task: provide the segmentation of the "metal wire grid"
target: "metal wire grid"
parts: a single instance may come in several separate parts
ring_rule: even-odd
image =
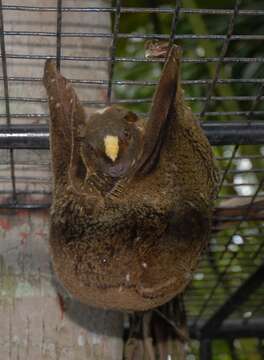
[[[252,154],[252,147],[238,145],[243,144],[264,144],[264,123],[260,120],[264,112],[261,102],[264,98],[263,91],[263,78],[243,78],[235,77],[221,78],[220,69],[227,64],[243,66],[247,64],[264,63],[263,54],[253,57],[229,56],[230,44],[237,41],[264,41],[264,35],[254,34],[235,34],[237,18],[246,17],[264,16],[264,10],[240,9],[240,1],[235,1],[233,9],[192,9],[183,7],[184,2],[176,1],[175,7],[161,8],[123,7],[120,0],[117,0],[114,6],[104,7],[66,7],[58,0],[56,6],[51,7],[14,5],[10,6],[0,4],[1,55],[3,72],[0,78],[4,88],[4,96],[0,97],[0,101],[5,103],[5,112],[0,115],[0,119],[6,119],[6,124],[0,127],[0,146],[6,149],[2,156],[1,166],[10,172],[8,185],[6,175],[0,177],[0,183],[6,184],[0,191],[2,200],[1,207],[18,208],[22,207],[30,209],[48,207],[50,202],[50,182],[49,163],[47,159],[48,131],[45,125],[48,113],[35,113],[31,111],[22,113],[10,113],[10,102],[27,104],[38,103],[46,104],[46,98],[13,97],[9,96],[8,85],[14,83],[27,85],[43,81],[40,77],[8,76],[7,68],[9,59],[27,60],[32,59],[41,60],[50,57],[56,58],[58,67],[63,62],[90,62],[95,60],[109,63],[109,78],[104,80],[82,79],[72,79],[72,83],[103,88],[107,90],[107,102],[90,100],[84,101],[84,105],[98,107],[114,103],[137,106],[149,103],[151,98],[119,98],[115,90],[119,87],[148,87],[153,89],[158,82],[154,79],[130,80],[118,78],[116,67],[120,64],[131,63],[135,66],[142,63],[157,64],[156,60],[148,60],[142,57],[120,56],[118,52],[118,41],[157,39],[183,41],[192,44],[202,40],[223,42],[218,56],[188,57],[183,58],[183,73],[185,64],[215,64],[214,77],[205,79],[183,79],[183,84],[187,87],[203,87],[205,96],[185,96],[189,102],[200,105],[196,112],[203,121],[203,126],[212,144],[217,145],[230,144],[216,151],[217,160],[222,170],[221,190],[218,201],[234,197],[249,198],[249,204],[240,216],[222,219],[223,223],[233,220],[232,226],[213,235],[208,252],[204,256],[186,297],[192,335],[199,338],[209,338],[209,333],[202,334],[203,327],[215,314],[255,272],[261,266],[264,253],[263,227],[260,221],[252,221],[249,216],[250,210],[256,200],[263,192],[263,156],[264,152],[261,146],[255,147]],[[232,331],[239,335],[240,323],[236,325],[235,321],[242,318],[243,328],[250,329],[255,320],[259,321],[255,337],[264,332],[263,299],[263,291],[258,283],[252,295],[241,304],[237,302],[237,310],[232,314],[223,313],[221,321],[217,329],[218,335],[227,336]],[[3,13],[12,11],[43,12],[55,12],[57,17],[57,31],[5,31]],[[113,16],[113,33],[69,32],[62,32],[63,14],[68,13],[102,12],[109,13]],[[171,34],[149,33],[120,33],[120,23],[127,14],[163,14],[171,16]],[[80,38],[110,38],[111,48],[109,57],[66,56],[62,54],[62,39],[67,37]],[[56,55],[49,54],[41,55],[5,53],[5,39],[12,36],[25,37],[56,37]],[[181,17],[198,15],[209,16],[223,16],[227,25],[226,34],[194,34],[178,33]],[[214,95],[216,86],[227,85],[249,86],[249,95]],[[244,102],[248,107],[244,110],[212,111],[212,104],[229,101]],[[38,152],[35,159],[25,162],[25,153],[31,149],[44,149]],[[37,178],[34,174],[36,168],[41,169]],[[208,287],[207,298],[204,298],[204,288]],[[32,124],[37,118],[39,123]]]
[[[7,11],[54,12],[57,14],[57,32],[7,31],[2,32],[3,36],[36,37],[57,37],[57,50],[56,55],[21,54],[7,53],[3,55],[5,59],[18,59],[25,60],[29,59],[44,60],[47,56],[56,58],[59,66],[60,61],[106,61],[112,64],[120,62],[131,62],[140,63],[151,62],[155,63],[158,60],[152,60],[141,57],[120,57],[115,54],[117,40],[122,39],[159,39],[170,40],[172,37],[175,40],[216,40],[223,41],[223,47],[219,57],[183,58],[183,63],[202,64],[206,64],[210,62],[218,64],[213,80],[198,80],[196,79],[183,82],[188,85],[209,85],[210,87],[205,97],[187,97],[187,100],[197,102],[205,102],[204,108],[201,112],[202,115],[215,116],[223,115],[238,116],[244,116],[248,115],[249,111],[235,111],[222,114],[222,112],[208,112],[206,109],[210,101],[245,101],[264,100],[262,95],[253,96],[211,96],[216,84],[232,83],[251,84],[262,83],[262,79],[219,79],[219,69],[223,64],[232,63],[248,63],[263,62],[264,58],[260,56],[251,58],[235,57],[226,57],[225,54],[227,52],[230,42],[246,40],[264,40],[264,35],[237,35],[233,34],[234,31],[235,21],[238,16],[258,16],[262,14],[263,10],[238,10],[239,1],[234,10],[212,9],[191,9],[181,8],[177,3],[176,8],[179,13],[177,17],[188,14],[217,15],[231,16],[229,27],[227,35],[222,35],[208,34],[204,35],[182,34],[172,35],[176,28],[172,22],[172,31],[170,35],[156,34],[127,34],[118,32],[118,25],[121,15],[128,13],[152,13],[175,14],[175,9],[171,8],[164,9],[142,8],[126,8],[117,3],[116,7],[100,8],[93,7],[81,8],[62,7],[62,2],[58,1],[56,7],[28,6],[2,6],[2,10]],[[84,32],[80,33],[68,32],[61,32],[61,21],[63,14],[67,12],[108,12],[114,14],[117,22],[113,33],[100,33]],[[97,57],[63,56],[61,53],[61,39],[64,37],[74,37],[78,38],[87,37],[112,38],[113,44],[109,57]],[[104,80],[98,81],[73,79],[73,82],[83,83],[88,85],[109,86],[109,84],[124,85],[152,86],[157,82],[141,80],[136,82],[117,80],[111,79],[112,75],[110,69],[110,80]],[[21,119],[30,118],[46,118],[48,113],[32,113],[12,114],[12,118],[17,118]],[[9,98],[9,101],[34,102],[47,102],[46,98],[34,98],[16,97],[14,98]],[[115,99],[113,103],[143,103],[150,102],[151,99],[141,99]],[[7,81],[23,81],[41,81],[41,78],[10,77]],[[85,101],[85,105],[103,106],[106,102],[92,101]],[[251,113],[251,115],[263,115],[263,110],[260,111]],[[5,117],[7,114],[0,114],[0,117]],[[5,98],[0,98],[1,101],[5,101],[6,95]]]

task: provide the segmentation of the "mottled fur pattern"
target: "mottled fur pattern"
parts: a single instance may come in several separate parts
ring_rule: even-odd
[[[82,301],[93,306],[126,310],[143,310],[153,308],[166,302],[182,291],[189,282],[202,250],[207,243],[210,229],[212,205],[217,189],[217,173],[214,163],[211,148],[199,125],[184,102],[179,78],[180,68],[180,57],[178,48],[174,45],[171,50],[153,101],[152,112],[143,132],[143,142],[138,144],[139,152],[135,159],[128,158],[128,169],[125,175],[115,178],[96,170],[93,166],[88,154],[87,159],[80,155],[83,141],[79,134],[86,125],[85,114],[70,84],[57,71],[51,61],[47,62],[44,78],[44,82],[48,92],[51,116],[50,129],[54,179],[54,186],[51,222],[50,241],[54,267],[61,281],[70,292]],[[135,114],[133,121],[137,122]]]

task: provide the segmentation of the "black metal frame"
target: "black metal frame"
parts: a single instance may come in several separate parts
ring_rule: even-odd
[[[210,122],[202,124],[202,126],[212,146],[223,145],[233,145],[234,143],[240,145],[256,145],[264,143],[264,124],[261,122],[251,122],[250,124],[234,122],[219,123]],[[2,126],[0,124],[0,148],[13,149],[49,149],[49,132],[47,126],[35,125],[34,127],[27,125],[22,126],[18,125]]]

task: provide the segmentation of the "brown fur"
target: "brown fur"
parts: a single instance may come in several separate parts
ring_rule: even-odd
[[[84,112],[71,86],[56,70],[54,66],[49,60],[46,65],[44,80],[48,92],[51,116],[50,129],[54,179],[54,188],[50,232],[50,242],[54,266],[59,278],[70,293],[82,301],[93,306],[125,310],[145,310],[161,305],[183,291],[190,280],[202,250],[208,241],[211,220],[212,202],[216,192],[217,174],[210,146],[199,125],[184,102],[179,80],[180,58],[178,48],[174,46],[171,51],[155,96],[149,121],[144,130],[143,142],[141,146],[140,158],[135,159],[136,164],[130,167],[127,175],[115,179],[96,172],[93,167],[80,156],[81,142],[80,129],[86,126]]]

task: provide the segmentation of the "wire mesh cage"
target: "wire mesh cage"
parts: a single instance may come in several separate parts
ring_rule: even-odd
[[[147,114],[152,95],[160,74],[160,64],[164,61],[144,58],[144,42],[154,39],[180,43],[184,50],[182,77],[186,99],[201,121],[204,130],[214,148],[215,155],[221,172],[220,188],[210,244],[203,257],[185,296],[191,337],[200,341],[200,358],[209,359],[217,350],[217,346],[212,347],[212,339],[223,339],[227,341],[231,358],[241,358],[241,344],[236,343],[237,339],[246,337],[255,338],[251,351],[263,357],[264,315],[263,301],[264,295],[263,281],[264,277],[263,198],[264,133],[263,114],[264,83],[263,72],[264,9],[262,2],[238,1],[210,3],[210,9],[202,1],[150,2],[129,1],[97,2],[51,0],[46,2],[32,1],[18,2],[0,1],[1,80],[0,107],[0,208],[4,211],[48,209],[51,201],[51,181],[49,155],[48,110],[46,97],[42,84],[42,75],[45,58],[54,58],[64,75],[72,81],[88,112],[110,104],[121,104],[135,110],[143,117]],[[195,341],[190,351],[190,359],[195,355]]]

